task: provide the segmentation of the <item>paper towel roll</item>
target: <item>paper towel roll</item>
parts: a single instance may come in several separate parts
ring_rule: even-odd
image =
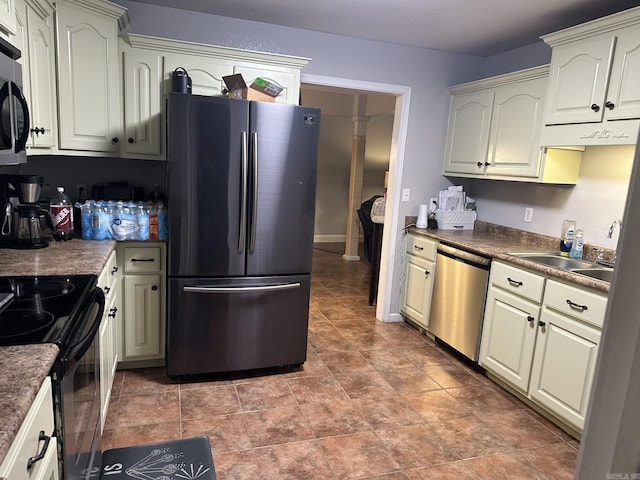
[[[416,224],[416,227],[421,228],[426,228],[428,224],[428,205],[423,204],[419,206],[419,212]]]

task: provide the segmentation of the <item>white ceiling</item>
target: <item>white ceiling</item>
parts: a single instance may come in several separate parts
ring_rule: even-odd
[[[640,0],[180,0],[133,0],[141,2],[323,32],[418,47],[425,47],[471,55],[488,56],[536,42],[541,35],[632,7],[640,5]]]

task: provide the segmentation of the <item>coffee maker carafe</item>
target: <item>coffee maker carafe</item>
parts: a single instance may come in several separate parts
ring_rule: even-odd
[[[4,211],[0,233],[0,245],[15,248],[34,249],[47,247],[48,243],[40,222],[43,217],[51,229],[51,221],[48,211],[40,207],[38,203],[43,183],[43,177],[32,175],[0,175],[0,192],[2,196],[2,204]]]

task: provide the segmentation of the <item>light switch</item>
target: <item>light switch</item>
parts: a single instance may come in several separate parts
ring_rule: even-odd
[[[404,202],[408,202],[410,198],[410,189],[408,188],[404,188],[402,191],[402,201]]]

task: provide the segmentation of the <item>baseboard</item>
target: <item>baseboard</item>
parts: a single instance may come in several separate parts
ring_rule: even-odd
[[[314,243],[345,243],[346,239],[346,235],[314,235],[314,240],[313,238]]]

